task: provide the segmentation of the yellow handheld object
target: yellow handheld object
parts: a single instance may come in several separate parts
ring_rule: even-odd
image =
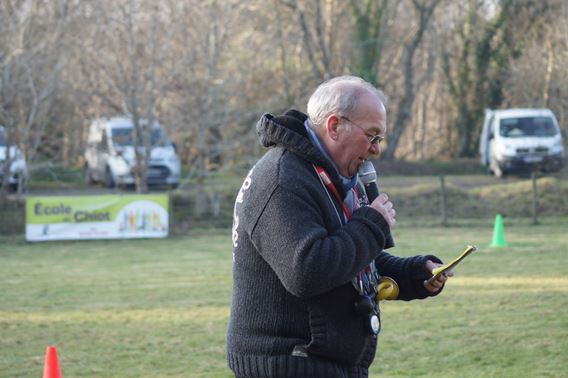
[[[468,246],[463,253],[456,258],[447,264],[446,264],[437,268],[432,271],[433,276],[427,281],[430,283],[437,279],[440,275],[449,273],[453,268],[457,265],[466,257],[471,253],[478,249],[474,246]]]
[[[377,287],[376,301],[378,302],[384,300],[393,300],[397,298],[399,293],[399,289],[398,285],[395,280],[386,276],[380,277],[379,283]]]

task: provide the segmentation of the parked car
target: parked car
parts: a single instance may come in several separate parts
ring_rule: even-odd
[[[134,144],[134,126],[131,118],[125,117],[95,119],[90,125],[85,156],[85,177],[89,183],[101,182],[108,187],[134,185],[136,180],[133,171],[136,166],[136,158]],[[156,185],[165,185],[175,188],[179,185],[181,165],[174,145],[161,125],[156,120],[150,127],[147,121],[141,120],[142,128],[150,128],[151,150],[147,176],[147,182],[149,186]],[[143,148],[138,149],[144,153]]]
[[[548,109],[505,109],[503,110],[486,110],[479,148],[481,163],[487,167],[495,176],[500,177],[508,173],[536,170],[544,172],[554,172],[560,170],[565,164],[565,153],[563,136],[554,113]]]
[[[25,158],[21,150],[15,145],[11,145],[9,148],[9,174],[7,179],[10,186],[13,190],[17,190],[19,185],[25,185],[27,180],[28,172]],[[2,185],[4,181],[4,169],[8,155],[8,151],[6,131],[4,127],[0,125],[0,185]]]

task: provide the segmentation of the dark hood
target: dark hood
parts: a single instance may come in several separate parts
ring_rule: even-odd
[[[335,168],[331,163],[311,141],[308,136],[304,124],[307,119],[307,115],[295,109],[290,109],[281,115],[275,116],[269,113],[265,113],[256,124],[256,130],[259,138],[259,142],[264,148],[277,147],[281,147],[298,155],[312,164],[320,166],[326,170],[337,187],[343,189],[339,176]]]

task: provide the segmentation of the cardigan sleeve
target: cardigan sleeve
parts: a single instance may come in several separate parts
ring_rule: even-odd
[[[385,238],[383,230],[388,230],[388,225],[380,213],[369,207],[364,207],[356,210],[349,222],[333,231],[329,231],[329,227],[318,204],[312,197],[301,195],[294,191],[278,187],[270,196],[251,233],[251,238],[257,250],[278,276],[284,287],[295,296],[308,297],[320,294],[347,283],[378,256],[384,246]]]
[[[405,300],[421,299],[437,295],[442,291],[440,290],[434,294],[430,293],[424,286],[424,281],[432,276],[426,267],[426,261],[431,260],[438,263],[443,262],[435,256],[431,255],[424,256],[420,255],[409,257],[396,257],[384,251],[376,258],[375,262],[380,275],[383,276],[388,276],[394,279],[397,283],[400,290],[398,299]]]

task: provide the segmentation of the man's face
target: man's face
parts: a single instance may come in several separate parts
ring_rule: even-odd
[[[386,111],[383,104],[374,96],[369,94],[362,97],[356,111],[347,117],[343,117],[339,115],[329,115],[328,122],[337,122],[337,133],[328,147],[330,153],[342,176],[352,177],[357,173],[359,168],[363,161],[368,159],[373,155],[379,154],[381,145],[370,143],[374,136],[384,137],[386,133]]]

